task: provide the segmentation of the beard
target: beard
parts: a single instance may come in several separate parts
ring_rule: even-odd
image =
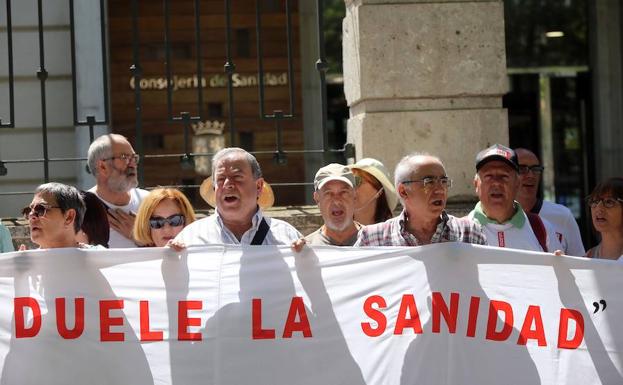
[[[339,232],[344,231],[350,227],[353,222],[352,218],[351,220],[345,219],[344,221],[338,222],[329,220],[325,220],[325,226],[329,229],[333,231]]]
[[[127,167],[125,171],[121,171],[115,168],[116,173],[108,178],[107,183],[108,188],[112,191],[119,193],[127,192],[134,188],[136,188],[138,184],[136,173],[136,169]]]

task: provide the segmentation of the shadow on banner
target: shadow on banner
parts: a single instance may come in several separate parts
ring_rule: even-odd
[[[304,333],[295,331],[290,338],[284,338],[284,323],[292,305],[293,298],[297,296],[293,276],[293,269],[286,262],[277,247],[248,247],[238,249],[241,255],[229,249],[228,258],[222,262],[222,287],[239,287],[238,302],[228,303],[218,309],[201,330],[202,340],[191,343],[171,342],[170,347],[172,381],[174,385],[193,384],[200,378],[211,384],[247,384],[262,385],[285,384],[332,384],[365,385],[361,371],[348,350],[314,259],[308,259],[309,266],[302,270],[295,269],[314,310],[306,306],[304,310],[310,325],[311,337],[305,338]],[[165,281],[167,292],[170,319],[174,319],[178,301],[188,293],[188,289],[180,286],[182,282],[188,283],[188,269],[186,257],[182,255],[179,259],[167,261]],[[254,339],[252,313],[254,299],[261,299],[261,327],[266,330],[274,330],[274,338]],[[239,262],[239,274],[228,274],[227,265],[233,266]],[[222,293],[218,301],[232,293]],[[228,285],[238,279],[238,285]]]
[[[87,383],[91,385],[103,384],[131,384],[140,385],[153,384],[152,375],[142,347],[122,311],[114,316],[123,319],[123,326],[116,326],[116,331],[125,333],[125,343],[110,342],[103,346],[100,340],[100,322],[96,319],[84,318],[84,330],[79,337],[85,344],[60,338],[57,331],[55,298],[59,297],[66,298],[66,325],[69,330],[76,326],[74,297],[84,298],[84,315],[94,315],[100,312],[98,301],[88,300],[95,298],[114,300],[118,299],[111,287],[96,265],[82,252],[74,250],[64,255],[61,249],[29,252],[13,258],[15,274],[13,278],[15,297],[33,297],[39,302],[42,316],[41,328],[36,338],[15,338],[13,332],[2,373],[1,384],[31,384],[58,383],[70,384]],[[26,324],[32,324],[32,315],[30,315]],[[15,330],[14,318],[10,327]]]

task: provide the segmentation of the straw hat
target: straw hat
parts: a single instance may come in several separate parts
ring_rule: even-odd
[[[389,173],[385,166],[378,160],[371,158],[364,158],[349,167],[352,169],[358,169],[366,172],[375,177],[381,184],[385,192],[386,200],[391,211],[392,211],[396,208],[398,201],[398,197]]]
[[[211,177],[207,177],[202,183],[200,187],[200,194],[203,199],[212,207],[216,208],[216,202],[214,185]],[[262,191],[258,199],[258,205],[263,209],[268,208],[273,206],[275,200],[273,191],[270,185],[264,181]]]

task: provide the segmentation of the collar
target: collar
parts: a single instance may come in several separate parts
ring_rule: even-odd
[[[403,232],[408,232],[407,226],[408,218],[409,217],[407,212],[404,208],[403,210],[398,217],[397,216],[400,229]],[[440,216],[440,221],[437,225],[436,229],[439,229],[440,226],[444,227],[446,224],[449,218],[445,210],[443,210]]]
[[[501,224],[507,224],[510,223],[514,227],[519,228],[523,228],[526,220],[526,217],[520,204],[516,201],[514,201],[514,206],[515,212],[511,219]],[[474,217],[481,225],[494,224],[500,224],[495,220],[487,217],[482,208],[480,200],[476,205],[474,209]]]
[[[255,214],[252,216],[251,221],[251,226],[249,230],[256,230],[259,226],[260,223],[263,218],[263,214],[261,209],[257,205]],[[216,217],[217,222],[220,227],[229,230],[224,224],[222,220],[222,219],[217,207],[214,214]]]

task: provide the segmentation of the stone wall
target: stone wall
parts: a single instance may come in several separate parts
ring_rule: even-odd
[[[266,211],[266,215],[275,218],[283,220],[291,224],[303,234],[306,235],[314,231],[321,226],[323,222],[317,206],[299,206],[297,207],[274,207]],[[37,248],[30,240],[29,228],[26,220],[14,218],[5,218],[0,221],[3,225],[7,226],[12,236],[15,249],[21,244],[26,244],[28,248]],[[456,216],[465,216],[473,207],[476,202],[468,200],[453,200],[448,203],[447,212]],[[201,218],[211,213],[209,212],[198,212],[198,217]],[[401,209],[400,204],[395,213],[399,213]]]

